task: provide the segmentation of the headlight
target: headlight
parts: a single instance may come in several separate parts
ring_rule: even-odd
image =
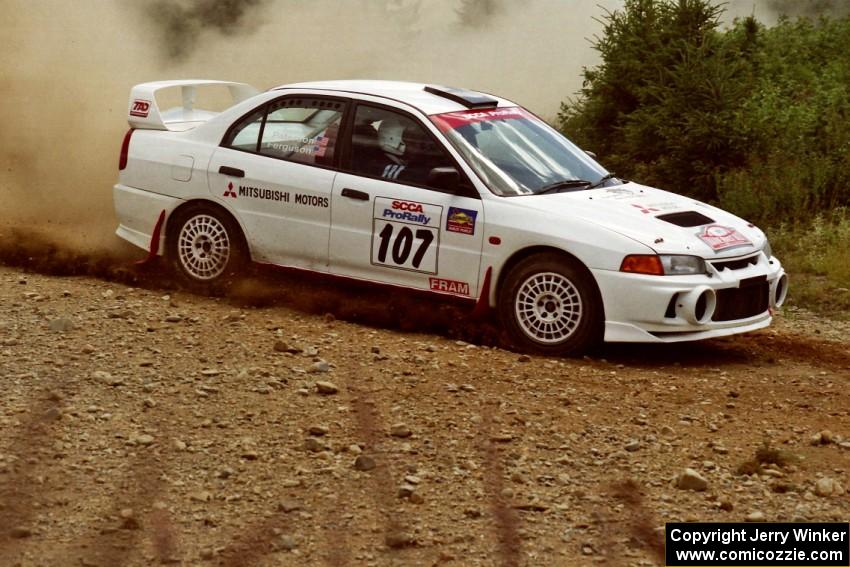
[[[630,255],[625,257],[619,271],[652,275],[689,275],[706,273],[706,267],[703,259],[695,256],[683,255]]]
[[[681,255],[662,255],[660,256],[665,275],[673,275],[696,274],[706,273],[706,267],[703,259],[695,256]]]
[[[765,240],[765,244],[763,248],[763,251],[765,255],[768,259],[772,258],[772,249],[768,240],[766,238]]]

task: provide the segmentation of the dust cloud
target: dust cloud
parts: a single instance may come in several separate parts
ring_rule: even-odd
[[[364,78],[408,80],[467,87],[498,94],[522,103],[544,117],[554,118],[562,100],[574,95],[581,86],[581,69],[598,62],[591,45],[605,11],[622,7],[620,0],[219,0],[94,0],[70,3],[60,0],[0,0],[3,48],[0,52],[0,238],[11,227],[33,231],[62,245],[78,249],[129,250],[114,235],[111,188],[117,177],[117,157],[126,125],[126,106],[131,85],[147,81],[180,78],[206,78],[242,81],[264,88],[295,81]],[[726,5],[726,19],[753,14],[769,21],[785,0],[733,0]],[[807,7],[839,6],[834,0],[810,0]]]
[[[241,81],[263,88],[294,81],[359,78],[410,80],[470,87],[513,98],[545,116],[554,117],[561,101],[579,89],[581,67],[596,62],[589,40],[601,26],[593,19],[605,6],[616,7],[614,0],[517,0],[310,0],[95,0],[71,3],[60,0],[0,0],[4,49],[0,50],[0,122],[0,234],[9,227],[31,229],[73,248],[120,249],[112,206],[111,188],[117,177],[117,159],[126,124],[126,107],[131,86],[145,81],[180,78],[208,78]]]

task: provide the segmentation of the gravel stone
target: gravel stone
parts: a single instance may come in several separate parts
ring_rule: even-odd
[[[338,393],[339,389],[334,383],[326,381],[317,381],[316,384],[317,393],[325,395],[332,395]]]
[[[366,455],[360,455],[355,458],[354,464],[354,468],[359,471],[364,471],[362,472],[370,471],[376,468],[376,463],[374,459]]]
[[[676,483],[676,487],[682,490],[701,491],[705,491],[708,487],[708,481],[696,471],[690,468],[686,468],[678,477]]]

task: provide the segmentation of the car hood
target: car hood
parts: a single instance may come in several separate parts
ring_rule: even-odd
[[[708,259],[738,256],[762,249],[765,242],[764,233],[752,224],[720,209],[681,195],[633,183],[628,183],[620,186],[526,197],[523,204],[550,214],[571,218],[577,218],[601,226],[640,242],[661,254],[692,254]]]

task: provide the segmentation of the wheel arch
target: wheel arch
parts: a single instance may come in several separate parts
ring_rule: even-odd
[[[514,252],[503,264],[499,272],[494,286],[492,291],[491,304],[497,306],[505,280],[510,272],[521,262],[526,259],[535,255],[550,254],[558,255],[567,259],[583,270],[593,284],[593,290],[600,306],[603,322],[604,320],[604,304],[598,284],[590,269],[576,256],[560,248],[547,245],[536,245],[520,249]]]
[[[163,249],[167,250],[167,242],[172,236],[175,226],[173,220],[178,217],[180,212],[192,206],[206,206],[220,212],[230,218],[239,229],[239,235],[241,239],[241,243],[250,260],[252,255],[250,243],[247,238],[247,233],[243,224],[232,211],[222,204],[212,200],[200,198],[195,198],[183,202],[168,214],[164,233],[166,242]]]

